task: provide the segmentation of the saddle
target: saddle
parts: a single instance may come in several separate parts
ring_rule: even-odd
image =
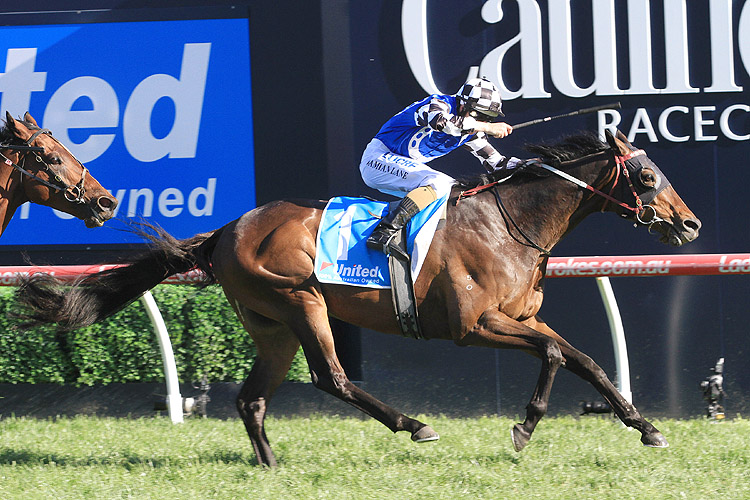
[[[335,197],[328,202],[322,216],[316,244],[315,273],[319,282],[325,283],[375,288],[391,288],[396,317],[404,335],[417,338],[424,338],[420,330],[413,287],[439,222],[444,216],[447,197],[434,202],[412,218],[407,227],[396,236],[398,243],[412,258],[408,261],[390,258],[381,252],[370,250],[366,245],[366,240],[381,218],[389,209],[388,203],[365,198]]]

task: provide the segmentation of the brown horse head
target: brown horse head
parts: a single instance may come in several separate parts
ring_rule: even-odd
[[[605,134],[607,142],[615,154],[615,159],[623,168],[624,181],[619,184],[620,200],[633,199],[635,211],[625,211],[620,214],[639,224],[644,225],[660,234],[660,241],[675,247],[695,240],[698,236],[701,223],[676,192],[664,174],[644,152],[635,148],[618,129],[615,136],[607,130]]]
[[[6,135],[12,145],[18,145],[19,149],[8,148],[8,158],[17,170],[22,170],[21,180],[25,199],[18,201],[29,201],[47,206],[74,216],[84,221],[87,227],[97,227],[113,217],[117,201],[88,171],[67,148],[53,137],[49,131],[41,129],[31,115],[27,112],[22,120],[17,120],[6,112]]]

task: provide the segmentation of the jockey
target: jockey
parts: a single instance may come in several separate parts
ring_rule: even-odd
[[[502,139],[512,132],[512,127],[504,122],[492,123],[499,115],[504,116],[501,110],[502,100],[499,92],[493,83],[483,77],[468,80],[456,95],[432,95],[410,105],[386,122],[364,151],[359,168],[363,179],[367,185],[384,193],[403,198],[399,205],[381,220],[367,241],[367,246],[408,260],[408,256],[391,239],[413,217],[432,202],[449,194],[455,179],[426,165],[428,161],[448,153],[461,146],[477,157],[488,171],[504,168],[512,169],[521,161],[516,158],[505,158],[487,141],[487,135]]]

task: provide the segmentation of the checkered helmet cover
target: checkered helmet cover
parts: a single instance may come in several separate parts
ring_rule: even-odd
[[[501,109],[502,101],[500,93],[494,84],[485,77],[470,79],[465,83],[457,94],[464,102],[468,107],[481,113],[494,117],[499,115],[504,116]]]

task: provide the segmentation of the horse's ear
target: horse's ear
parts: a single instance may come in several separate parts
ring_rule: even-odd
[[[15,129],[15,120],[12,116],[9,111],[6,110],[6,121],[7,127],[12,131],[16,130]]]
[[[28,111],[24,114],[24,121],[27,121],[25,122],[30,123],[37,127],[39,127],[39,126],[36,121],[30,114]]]
[[[615,135],[617,139],[624,143],[628,145],[631,145],[630,141],[627,138],[624,133],[622,133],[618,128]]]
[[[617,136],[614,136],[607,128],[605,131],[605,137],[607,142],[614,151],[618,154],[622,156],[629,154],[629,150],[626,145],[628,143],[626,137],[617,129]]]
[[[6,120],[7,128],[17,137],[24,140],[28,139],[32,134],[26,126],[21,121],[14,119],[12,115],[6,110]]]

